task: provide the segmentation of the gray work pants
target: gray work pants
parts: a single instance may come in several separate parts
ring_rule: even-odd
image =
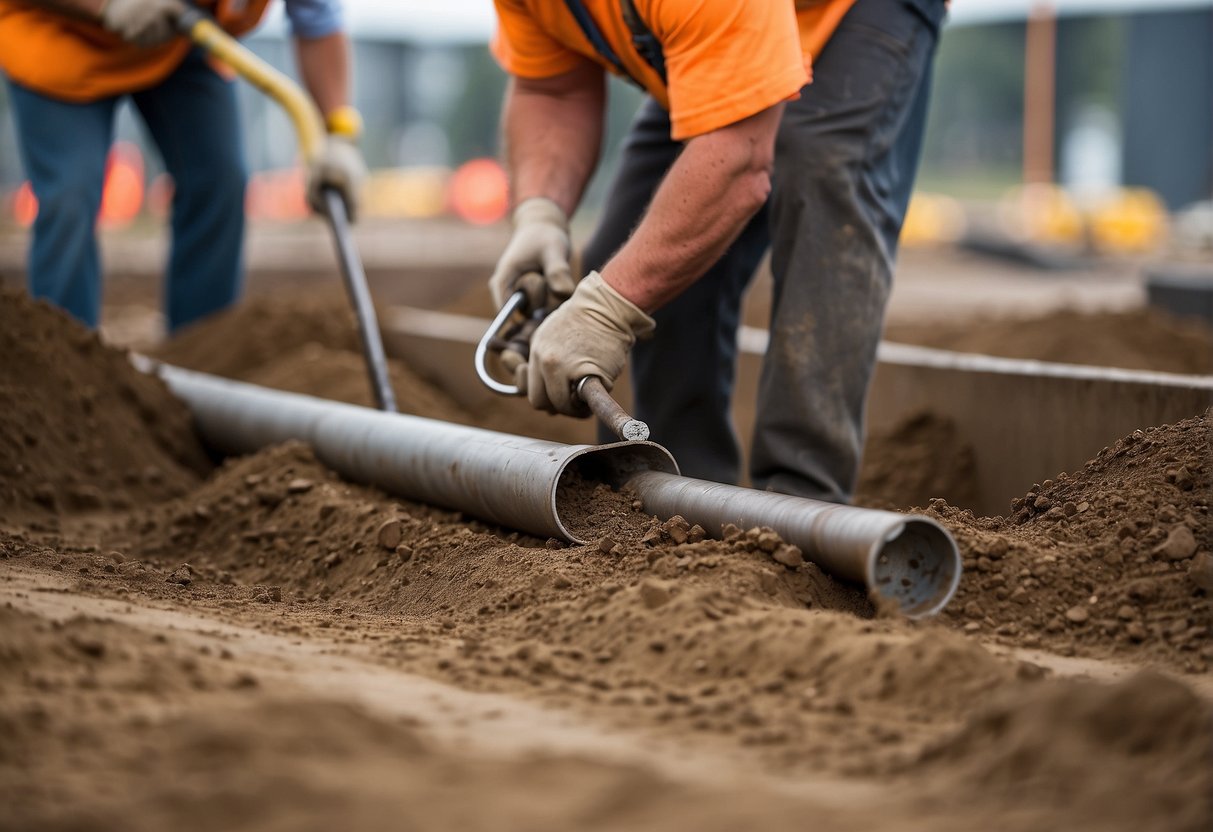
[[[741,298],[765,250],[771,248],[774,285],[770,344],[762,365],[750,477],[754,487],[843,503],[852,497],[861,452],[865,398],[874,366],[898,238],[918,163],[943,0],[857,0],[814,63],[814,79],[786,109],[777,137],[772,196],[718,263],[682,295],[655,313],[656,337],[638,344],[631,355],[636,417],[649,423],[655,440],[667,446],[688,476],[730,483],[739,481],[740,451],[730,417]],[[599,224],[583,255],[584,271],[598,269],[624,244],[683,145],[670,139],[669,114],[649,98],[633,124]]]

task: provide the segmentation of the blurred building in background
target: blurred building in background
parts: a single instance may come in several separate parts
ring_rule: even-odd
[[[1035,177],[1059,183],[1081,197],[1128,185],[1156,192],[1170,209],[1213,198],[1213,0],[956,0],[940,50],[920,188],[964,199],[990,199],[1031,178],[1032,164],[1044,167]],[[356,103],[366,120],[365,152],[375,174],[368,188],[368,216],[426,217],[454,212],[472,222],[496,221],[505,211],[504,179],[492,161],[498,154],[497,122],[505,79],[484,48],[493,26],[490,0],[397,3],[392,0],[347,0],[349,25],[355,40]],[[253,219],[288,220],[305,215],[291,125],[272,103],[246,86],[241,91],[247,156],[254,175],[248,205]],[[121,182],[110,202],[114,223],[130,220],[134,178],[138,183],[138,213],[162,214],[172,189],[131,111],[126,108],[119,119],[114,169]],[[4,92],[0,92],[0,223],[31,217]],[[592,213],[639,94],[624,83],[612,82],[605,163],[586,200]],[[263,57],[291,73],[292,62],[279,11],[247,44]],[[1036,54],[1036,76],[1024,69],[1027,54]],[[1045,147],[1031,151],[1032,135],[1044,135]]]

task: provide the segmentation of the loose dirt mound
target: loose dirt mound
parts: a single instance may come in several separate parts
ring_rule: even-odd
[[[1195,374],[1213,374],[1213,331],[1199,322],[1176,318],[1157,310],[1147,308],[1127,312],[1092,314],[1064,311],[1037,318],[1018,320],[997,319],[965,322],[961,324],[903,325],[891,326],[886,333],[887,340],[958,351],[1006,357],[1121,368]]]
[[[279,359],[308,344],[316,344],[333,350],[356,351],[358,347],[356,323],[348,304],[337,295],[309,293],[305,296],[278,295],[245,299],[233,309],[223,311],[190,326],[162,346],[156,356],[168,363],[241,380],[261,366]]]
[[[537,753],[525,759],[487,761],[429,747],[412,728],[373,716],[348,704],[316,700],[275,683],[273,693],[263,690],[256,676],[205,649],[189,649],[120,624],[78,618],[60,624],[0,607],[0,801],[4,806],[0,830],[218,830],[275,828],[307,830],[472,829],[561,830],[571,828],[667,829],[690,821],[696,829],[800,828],[806,806],[790,798],[736,791],[730,795],[674,784],[647,770]]]
[[[192,430],[187,411],[158,380],[135,371],[123,353],[104,346],[96,336],[46,304],[32,302],[25,294],[0,290],[0,462],[0,518],[7,519],[32,512],[84,510],[117,507],[179,495],[197,483],[199,473],[209,469],[208,461]]]
[[[1042,814],[1042,828],[1050,826],[1049,813],[1075,809],[1086,828],[1160,828],[1198,832],[1206,831],[1213,806],[1213,710],[1187,687],[1167,677],[1144,673],[1110,686],[1076,681],[1046,683],[1000,696],[969,719],[964,729],[915,760],[915,774],[944,774],[955,792],[979,791],[1016,812],[1024,812],[1023,795],[1032,793],[1038,803],[1030,810]]]
[[[924,741],[920,730],[894,726],[907,711],[921,727],[951,720],[968,699],[1015,676],[1015,668],[998,662],[976,645],[934,628],[907,635],[903,621],[863,621],[872,611],[861,592],[833,581],[812,564],[784,565],[791,554],[771,533],[731,531],[726,541],[708,540],[679,518],[660,523],[636,510],[630,497],[585,484],[581,496],[561,495],[567,505],[593,506],[613,514],[609,534],[584,547],[500,533],[455,514],[393,500],[371,489],[347,485],[317,464],[306,447],[292,443],[231,463],[191,496],[133,518],[125,529],[103,537],[106,546],[156,562],[169,578],[188,552],[190,593],[207,593],[210,583],[262,586],[268,604],[280,590],[284,601],[326,601],[351,614],[392,614],[429,622],[445,637],[463,640],[464,648],[438,644],[419,649],[415,639],[384,648],[387,656],[422,662],[462,685],[580,697],[673,728],[736,735],[743,743],[771,749],[786,765],[827,766],[850,773],[880,771]],[[876,719],[883,740],[872,746],[868,719]],[[332,612],[323,611],[321,626],[331,626]]]
[[[1169,426],[1138,431],[1103,450],[1081,472],[1042,482],[1013,504],[1013,517],[981,519],[937,501],[930,509],[954,531],[966,556],[966,574],[948,614],[972,631],[990,632],[1024,646],[1045,645],[1064,654],[1128,654],[1156,659],[1202,673],[1213,659],[1213,554],[1213,531],[1209,510],[1212,466],[1210,414]]]
[[[975,505],[978,494],[975,454],[972,447],[960,440],[955,423],[936,414],[924,412],[909,417],[886,431],[874,432],[866,441],[856,497],[857,504],[885,508],[905,508],[925,505],[933,498],[945,498],[954,505]]]

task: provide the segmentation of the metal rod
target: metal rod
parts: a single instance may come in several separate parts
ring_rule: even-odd
[[[624,441],[643,441],[649,438],[650,432],[646,423],[635,419],[622,408],[609,393],[601,379],[595,376],[588,376],[580,380],[576,388],[577,394],[590,408],[597,418],[619,438]]]
[[[204,439],[222,453],[248,453],[289,439],[309,442],[319,460],[346,478],[376,486],[399,496],[453,509],[508,527],[579,543],[592,542],[593,533],[571,529],[559,487],[573,475],[635,488],[647,512],[665,518],[679,514],[716,536],[728,521],[741,527],[768,526],[802,549],[807,558],[838,577],[863,582],[870,590],[894,601],[907,616],[923,616],[939,611],[952,596],[960,576],[960,560],[956,545],[946,530],[929,518],[841,506],[681,477],[670,453],[652,442],[634,441],[595,446],[558,444],[282,392],[163,365],[152,365],[175,394],[187,404]],[[136,362],[146,369],[151,362]]]
[[[336,244],[343,280],[357,319],[360,340],[372,390],[378,409],[389,412],[397,412],[397,405],[389,374],[387,361],[373,303],[362,264],[354,245],[344,201],[336,189],[326,186],[322,191],[326,209],[326,216]]]

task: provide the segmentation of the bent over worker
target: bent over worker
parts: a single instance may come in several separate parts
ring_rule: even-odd
[[[179,0],[0,0],[0,68],[8,81],[23,164],[38,203],[28,261],[30,294],[52,301],[89,326],[97,325],[101,302],[101,272],[94,228],[100,205],[116,107],[127,96],[139,112],[173,180],[172,231],[165,308],[170,331],[234,303],[241,285],[246,173],[234,82],[175,29],[182,4]],[[286,0],[301,76],[326,120],[330,137],[306,176],[313,209],[321,210],[320,189],[327,184],[339,189],[353,215],[358,184],[365,172],[357,144],[362,122],[350,104],[349,42],[341,28],[339,0]],[[250,31],[262,18],[269,0],[205,0],[197,5],[214,15],[223,28],[236,36]]]
[[[866,393],[874,365],[897,243],[919,157],[933,56],[945,7],[941,0],[495,0],[499,24],[492,51],[512,77],[502,116],[513,192],[515,232],[489,284],[499,305],[526,272],[544,273],[552,304],[566,299],[537,329],[517,379],[536,408],[570,414],[582,412],[572,386],[587,374],[613,382],[631,354],[636,417],[646,422],[688,475],[727,483],[739,480],[740,453],[729,415],[742,293],[769,245],[774,284],[770,343],[763,363],[750,472],[754,487],[838,502],[850,500],[857,475]],[[597,162],[603,125],[604,70],[628,77],[649,93],[629,133],[599,225],[583,254],[587,275],[573,289],[568,221]]]

